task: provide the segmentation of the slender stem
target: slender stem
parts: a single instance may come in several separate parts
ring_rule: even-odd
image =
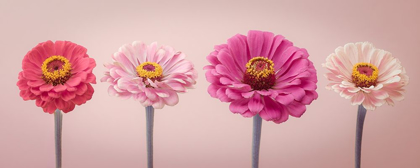
[[[362,141],[363,127],[366,113],[366,109],[362,106],[364,105],[359,105],[358,110],[357,122],[356,129],[356,135],[355,152],[355,168],[360,168],[361,166],[361,153]]]
[[[147,145],[147,162],[148,168],[153,168],[153,131],[154,113],[154,109],[152,106],[148,106],[147,108],[146,106],[146,127]]]
[[[62,153],[61,149],[62,131],[62,118],[63,120],[62,112],[58,109],[57,108],[54,114],[55,126],[55,145],[56,163],[56,168],[61,168],[62,163],[61,165]]]
[[[253,117],[253,132],[252,149],[252,168],[258,168],[259,164],[259,155],[260,145],[261,133],[262,123],[262,119],[258,114]]]

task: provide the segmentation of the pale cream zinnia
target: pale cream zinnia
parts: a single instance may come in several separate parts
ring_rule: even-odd
[[[370,42],[359,42],[357,43],[347,43],[344,47],[340,46],[333,53],[328,56],[323,66],[329,70],[325,75],[330,82],[327,86],[327,89],[333,90],[338,93],[343,97],[351,100],[352,105],[358,105],[362,104],[367,110],[374,110],[378,107],[386,103],[393,106],[395,101],[400,101],[404,98],[403,94],[405,85],[407,85],[409,79],[404,68],[399,60],[393,57],[390,52],[375,48]]]

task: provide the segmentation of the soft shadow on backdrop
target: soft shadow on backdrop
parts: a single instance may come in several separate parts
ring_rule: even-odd
[[[137,40],[149,43],[156,41],[160,44],[170,45],[187,54],[187,58],[194,63],[199,73],[199,78],[195,89],[180,95],[180,104],[155,111],[155,168],[216,168],[249,167],[251,162],[251,147],[252,119],[231,114],[226,103],[222,103],[207,94],[207,84],[202,67],[208,64],[205,58],[212,50],[214,45],[223,43],[237,33],[246,34],[249,29],[265,30],[283,35],[297,46],[306,48],[318,71],[318,86],[319,98],[308,107],[306,112],[300,119],[292,118],[280,125],[269,122],[263,122],[260,163],[261,168],[277,167],[292,168],[353,168],[354,140],[357,107],[335,93],[324,88],[327,82],[323,75],[326,71],[321,65],[335,48],[348,42],[369,41],[379,48],[385,49],[401,60],[410,77],[405,100],[397,103],[395,107],[383,106],[374,111],[368,111],[364,132],[362,162],[362,167],[396,168],[420,168],[420,144],[418,102],[419,89],[420,35],[420,1],[364,0],[345,1],[329,0],[308,1],[296,0],[262,1],[249,2],[243,1],[133,1],[126,0],[114,1],[86,1],[82,0],[64,1],[22,1],[0,0],[0,52],[3,59],[0,63],[1,82],[0,131],[0,168],[54,167],[54,137],[53,116],[45,113],[31,101],[24,102],[19,96],[16,84],[22,58],[34,45],[47,40],[68,40],[87,47],[89,55],[98,62],[94,72],[100,80],[105,70],[103,63],[111,61],[111,56],[122,45]],[[107,92],[108,84],[98,81],[92,101],[64,115],[63,136],[63,168],[95,168],[142,167],[146,166],[145,108],[133,100],[124,100],[109,96]]]

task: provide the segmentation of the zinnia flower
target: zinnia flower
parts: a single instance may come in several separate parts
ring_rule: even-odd
[[[265,121],[272,121],[276,123],[281,123],[287,120],[289,116],[299,117],[307,110],[305,105],[309,105],[313,100],[317,98],[316,85],[317,80],[316,71],[312,63],[308,58],[307,50],[293,46],[293,43],[287,40],[282,36],[268,32],[256,31],[249,31],[247,36],[238,34],[229,39],[226,44],[219,45],[215,46],[215,50],[207,56],[207,60],[212,64],[205,67],[206,71],[206,79],[211,83],[207,90],[212,97],[220,99],[223,102],[230,102],[229,110],[234,113],[238,113],[245,117],[251,117],[259,114]]]
[[[108,90],[109,94],[124,98],[129,98],[131,97],[140,102],[144,107],[151,106],[159,109],[164,107],[164,105],[174,106],[178,103],[178,92],[186,92],[186,88],[192,88],[196,82],[197,74],[192,63],[184,59],[185,55],[184,53],[175,51],[171,46],[162,46],[157,49],[157,43],[152,43],[151,45],[147,45],[141,42],[133,42],[132,44],[128,44],[121,47],[118,52],[113,54],[113,64],[105,64],[105,66],[108,70],[105,75],[101,80],[103,82],[107,81],[111,84]]]
[[[94,59],[90,58],[86,53],[87,49],[82,46],[76,44],[68,41],[56,41],[55,43],[51,41],[45,41],[47,42],[40,43],[26,54],[22,62],[22,69],[24,70],[19,73],[17,85],[20,90],[20,96],[25,100],[36,100],[36,105],[43,108],[44,111],[52,114],[57,109],[61,110],[66,113],[72,111],[75,107],[75,105],[80,105],[91,99],[94,91],[94,90],[90,83],[96,83],[96,78],[92,71],[96,64]]]
[[[375,108],[381,106],[386,103],[390,105],[394,105],[394,101],[399,101],[403,99],[404,86],[408,83],[408,77],[404,68],[398,59],[394,58],[390,52],[375,48],[371,43],[365,42],[360,42],[356,43],[348,43],[343,47],[339,47],[331,54],[327,57],[326,62],[323,66],[327,68],[330,72],[326,73],[326,78],[332,82],[326,87],[338,93],[343,97],[351,100],[351,105],[358,105],[362,104],[367,110],[375,110]]]

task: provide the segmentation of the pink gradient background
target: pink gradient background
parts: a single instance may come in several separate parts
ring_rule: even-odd
[[[53,116],[45,113],[31,101],[24,102],[19,96],[16,84],[23,56],[38,43],[48,40],[69,40],[88,48],[88,54],[96,60],[98,65],[94,70],[99,80],[105,70],[103,63],[111,61],[111,55],[122,45],[139,39],[147,43],[157,41],[161,44],[170,45],[187,54],[187,58],[195,64],[200,76],[195,89],[181,95],[178,106],[156,110],[155,121],[154,152],[156,168],[213,168],[250,167],[252,119],[231,114],[226,103],[222,103],[207,94],[207,84],[202,67],[208,64],[205,58],[212,50],[215,44],[225,43],[228,38],[238,33],[245,34],[251,29],[265,30],[283,35],[300,47],[307,48],[318,71],[318,88],[319,96],[300,119],[292,118],[280,125],[269,122],[263,122],[260,168],[278,167],[291,168],[352,168],[354,160],[354,139],[357,107],[334,92],[324,89],[327,81],[322,75],[327,71],[320,66],[334,49],[348,42],[369,41],[379,48],[386,49],[401,60],[410,77],[405,100],[397,103],[395,107],[386,106],[368,112],[365,125],[363,140],[362,166],[368,168],[420,168],[420,120],[419,105],[420,45],[420,1],[364,0],[341,1],[331,0],[304,1],[298,0],[245,2],[216,0],[199,2],[195,1],[134,1],[123,0],[114,2],[98,0],[86,2],[82,0],[63,1],[11,1],[0,0],[0,50],[3,59],[0,63],[1,82],[0,131],[0,168],[54,168],[54,137]],[[64,115],[63,136],[63,168],[109,168],[146,167],[145,109],[138,102],[107,96],[107,83],[97,83],[92,101]]]

